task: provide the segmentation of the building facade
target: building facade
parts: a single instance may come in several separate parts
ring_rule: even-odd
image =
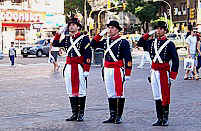
[[[55,3],[55,0],[4,0],[0,0],[0,28],[1,32],[0,37],[0,49],[6,54],[8,50],[11,42],[15,42],[15,48],[17,49],[17,53],[20,53],[20,49],[24,46],[28,44],[31,44],[38,40],[46,38],[48,33],[48,30],[52,30],[65,23],[64,10],[64,0],[57,0]]]
[[[170,5],[171,7],[171,11],[172,19],[174,26],[174,30],[178,30],[180,32],[186,32],[187,30],[187,26],[189,23],[193,25],[193,26],[197,26],[197,25],[201,24],[201,11],[200,13],[201,7],[200,2],[201,0],[166,0],[161,0],[162,1],[158,1],[162,6],[162,8],[160,8],[160,16],[164,16],[164,14],[167,14],[169,17],[170,19]],[[167,2],[165,3],[164,1],[165,1]],[[167,4],[168,2],[169,4],[169,5]]]

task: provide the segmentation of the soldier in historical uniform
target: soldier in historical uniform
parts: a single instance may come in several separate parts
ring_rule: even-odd
[[[90,46],[90,42],[89,37],[84,35],[79,32],[79,30],[82,27],[78,20],[79,19],[73,18],[68,23],[67,30],[69,31],[69,34],[64,36],[62,39],[61,35],[65,33],[66,29],[62,29],[56,34],[53,42],[53,46],[58,47],[64,47],[66,51],[66,63],[63,71],[64,75],[67,93],[69,96],[73,115],[69,118],[66,119],[66,121],[83,121],[84,117],[84,113],[86,97],[87,81],[87,77],[89,73],[91,61],[92,54]]]
[[[125,81],[130,79],[131,72],[132,66],[132,60],[129,42],[125,39],[122,38],[119,34],[119,33],[122,29],[117,21],[110,21],[109,25],[108,23],[107,25],[107,29],[103,30],[101,33],[96,35],[93,39],[90,45],[94,48],[100,48],[104,49],[104,62],[103,77],[108,97],[109,106],[110,114],[110,118],[107,120],[102,123],[113,123],[117,124],[121,123],[121,118],[123,111],[125,100],[124,91]],[[107,31],[109,35],[110,36],[101,40],[104,35]]]
[[[167,39],[165,35],[168,30],[168,27],[165,21],[158,21],[156,25],[155,26],[155,30],[151,31],[148,33],[144,34],[142,38],[141,37],[138,43],[140,45],[146,44],[148,46],[150,55],[152,60],[151,79],[151,83],[153,94],[154,100],[155,100],[157,116],[158,120],[154,123],[153,122],[153,126],[168,126],[168,116],[169,112],[170,96],[170,90],[171,84],[176,78],[178,72],[179,64],[179,60],[177,52],[175,46],[173,42]],[[156,33],[156,38],[154,39],[149,40],[148,38],[155,33]],[[172,61],[172,65],[170,68],[170,66],[169,62]]]

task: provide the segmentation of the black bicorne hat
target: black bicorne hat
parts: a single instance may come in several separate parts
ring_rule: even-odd
[[[68,23],[68,28],[70,24],[73,23],[80,27],[81,29],[82,27],[82,26],[77,18],[73,18],[69,20]]]
[[[164,21],[159,21],[155,24],[154,29],[156,29],[158,27],[164,28],[167,32],[168,30],[168,26],[166,22]]]
[[[108,25],[107,23],[107,27],[112,26],[116,27],[120,32],[122,29],[119,24],[119,22],[115,21],[110,21]]]

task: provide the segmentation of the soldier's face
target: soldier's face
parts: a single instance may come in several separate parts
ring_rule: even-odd
[[[78,27],[77,24],[73,23],[72,22],[69,26],[69,32],[77,32],[78,31]]]
[[[119,32],[119,31],[116,27],[112,26],[107,27],[109,28],[109,32],[108,32],[110,37],[117,35]]]
[[[159,37],[163,36],[164,34],[165,36],[166,30],[164,28],[158,27],[156,29],[156,35]]]

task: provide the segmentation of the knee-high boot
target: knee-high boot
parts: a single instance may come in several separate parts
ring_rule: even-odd
[[[163,106],[163,126],[168,126],[169,123],[168,123],[169,109],[169,104],[165,105],[167,106]]]
[[[156,106],[157,119],[158,120],[151,125],[153,126],[162,126],[163,122],[163,111],[162,104],[161,100],[156,100],[155,102]]]
[[[116,99],[114,98],[108,98],[109,105],[110,117],[108,120],[103,121],[103,123],[114,123],[115,119],[115,113],[116,115],[115,109],[116,105],[115,107],[116,102],[115,104]]]
[[[72,110],[72,114],[73,114],[71,117],[66,119],[66,121],[76,121],[78,116],[78,97],[69,97],[71,105]]]
[[[85,103],[86,101],[86,96],[82,97],[78,97],[78,114],[77,121],[83,121],[84,119]]]
[[[118,124],[120,124],[122,121],[121,117],[122,117],[124,107],[125,99],[126,98],[116,98],[117,106],[116,111],[116,115],[115,122],[113,123]]]

